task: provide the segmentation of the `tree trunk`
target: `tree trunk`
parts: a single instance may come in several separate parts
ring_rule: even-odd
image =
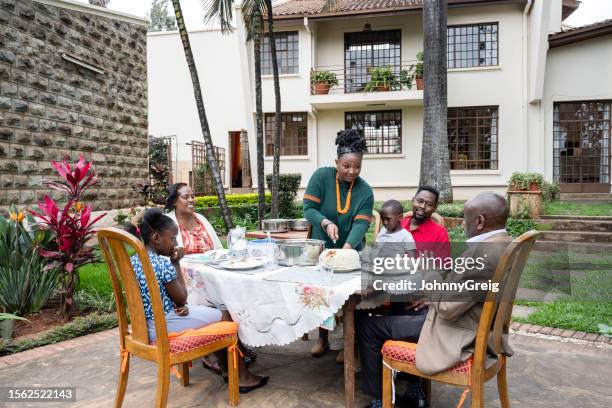
[[[446,203],[453,201],[448,148],[447,119],[447,0],[429,0],[423,2],[424,63],[424,104],[423,137],[419,185],[431,185],[440,191],[440,202]]]
[[[272,193],[272,199],[271,218],[279,218],[279,187],[280,161],[281,125],[281,97],[279,79],[278,65],[276,49],[275,36],[273,26],[272,0],[266,0],[269,38],[271,54],[273,73],[275,100],[275,126],[273,150],[273,160],[272,183],[271,189]]]
[[[205,110],[201,88],[197,70],[190,45],[189,37],[187,31],[184,21],[179,0],[172,0],[179,32],[182,42],[188,67],[190,72],[197,108],[206,149],[206,155],[211,171],[214,182],[215,189],[219,200],[219,206],[228,232],[233,226],[230,210],[227,203],[218,163],[214,151],[213,144],[209,127]]]
[[[264,146],[263,123],[262,92],[261,69],[261,41],[263,20],[261,13],[256,13],[254,18],[253,37],[255,76],[256,118],[256,142],[258,191],[258,216],[259,228],[262,229],[262,221],[265,217],[265,185],[264,162]]]

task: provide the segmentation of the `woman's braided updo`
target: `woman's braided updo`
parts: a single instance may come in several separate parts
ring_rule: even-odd
[[[367,152],[367,143],[365,139],[357,130],[353,129],[338,131],[335,143],[337,147],[337,157],[339,158],[346,154],[353,153],[357,153],[362,155]]]

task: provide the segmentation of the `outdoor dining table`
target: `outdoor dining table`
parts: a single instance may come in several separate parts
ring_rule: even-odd
[[[226,270],[185,257],[181,262],[186,278],[189,294],[190,303],[211,305],[229,311],[233,320],[239,324],[239,337],[245,344],[256,347],[268,345],[286,345],[300,338],[305,334],[318,327],[342,309],[343,314],[344,336],[344,367],[346,407],[354,407],[355,369],[354,341],[355,331],[354,311],[360,300],[362,285],[360,271],[355,272],[330,274],[326,272],[319,271],[317,267],[282,267],[274,265],[252,270],[236,271]]]

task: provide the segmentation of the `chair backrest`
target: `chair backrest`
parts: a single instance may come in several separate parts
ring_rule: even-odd
[[[523,234],[510,243],[504,251],[497,266],[491,282],[499,284],[499,292],[488,291],[479,322],[477,333],[474,356],[474,375],[478,375],[484,367],[489,339],[492,335],[494,350],[498,351],[502,349],[502,336],[508,333],[511,319],[513,304],[524,267],[537,238],[539,232],[534,229]]]
[[[125,336],[129,334],[128,327],[128,318],[124,301],[124,293],[130,319],[132,340],[148,346],[149,342],[146,320],[140,288],[137,277],[132,265],[128,251],[129,247],[133,248],[142,265],[150,297],[154,317],[157,341],[156,345],[161,352],[168,352],[169,348],[168,343],[165,316],[162,303],[160,290],[146,249],[143,243],[133,235],[123,230],[112,227],[100,228],[97,233],[97,237],[109,270],[114,293],[121,337],[121,346],[125,348]]]

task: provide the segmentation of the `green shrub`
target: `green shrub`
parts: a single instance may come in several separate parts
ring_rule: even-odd
[[[76,293],[75,299],[81,310],[92,310],[101,313],[110,313],[115,311],[115,305],[114,292],[109,296],[105,294],[100,294],[97,290],[87,291],[82,290]]]
[[[232,218],[257,218],[258,214],[258,206],[253,204],[249,204],[247,205],[237,205],[229,207],[231,212]],[[221,212],[219,207],[200,207],[195,209],[195,211],[203,215],[212,223],[211,218],[221,218]],[[270,206],[268,203],[266,206],[266,214],[269,212]]]
[[[449,241],[452,242],[464,242],[467,240],[467,236],[465,234],[463,227],[457,226],[458,227],[450,228],[448,231],[449,237]]]
[[[437,206],[436,212],[444,217],[454,217],[463,218],[464,216],[463,208],[465,203],[452,203],[450,204],[441,204]]]
[[[297,196],[297,192],[299,188],[301,180],[301,174],[296,173],[294,174],[279,174],[279,218],[295,218],[294,201]],[[272,175],[268,174],[266,177],[266,183],[269,189],[271,188],[272,179]]]
[[[248,194],[232,194],[226,195],[226,199],[229,206],[249,204],[258,204],[258,193],[250,193]],[[218,207],[219,204],[217,195],[205,196],[196,197],[195,202],[195,207]],[[265,203],[271,203],[271,194],[266,192],[265,197]]]
[[[536,183],[541,189],[544,181],[541,174],[535,173],[514,172],[509,180],[508,185],[509,191],[526,191],[530,190],[531,183]]]
[[[541,187],[542,193],[542,199],[547,202],[558,201],[560,194],[560,189],[558,184],[554,183],[550,183],[544,180]]]
[[[37,312],[43,307],[54,293],[59,283],[59,269],[55,267],[48,268],[48,261],[40,255],[41,248],[50,248],[55,235],[49,231],[39,229],[33,217],[28,214],[27,218],[22,211],[18,212],[12,207],[9,221],[0,215],[0,308],[8,312],[20,315]],[[30,227],[25,227],[26,219]]]
[[[536,223],[529,219],[517,219],[511,218],[507,220],[506,229],[508,234],[515,238],[521,235],[526,232],[536,228]]]
[[[16,353],[45,345],[52,344],[71,339],[81,336],[109,329],[116,327],[118,323],[115,314],[103,314],[93,313],[83,317],[78,317],[66,324],[55,328],[38,338],[10,341],[0,341],[0,356]]]

